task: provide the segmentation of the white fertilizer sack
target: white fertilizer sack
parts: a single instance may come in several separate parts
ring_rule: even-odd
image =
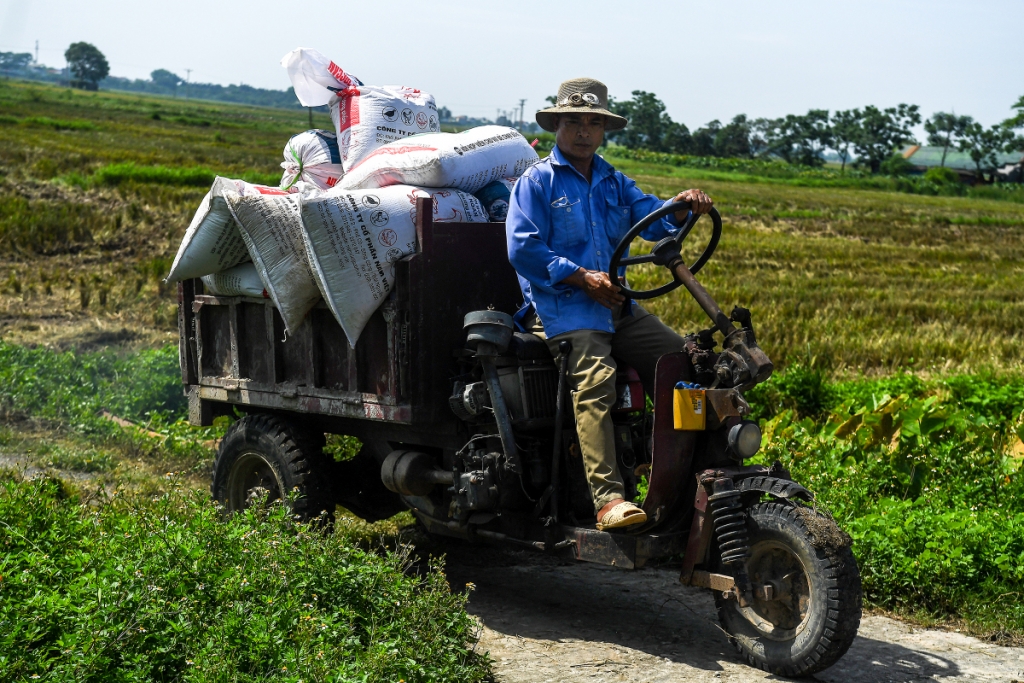
[[[200,277],[225,270],[249,259],[245,244],[228,206],[228,200],[244,190],[258,193],[277,194],[287,194],[280,189],[254,185],[238,180],[217,177],[210,191],[204,198],[184,236],[166,281],[171,282]]]
[[[349,87],[362,85],[359,79],[346,72],[318,51],[307,48],[298,48],[283,56],[281,63],[286,69],[298,99],[303,106],[310,107],[327,105],[336,92]]]
[[[213,295],[226,296],[236,296],[262,298],[269,298],[269,295],[259,274],[254,264],[247,262],[221,272],[203,276],[202,279],[206,292]]]
[[[346,174],[339,186],[348,189],[368,189],[400,184],[434,187],[452,187],[467,192],[476,192],[491,182],[506,177],[518,177],[538,160],[538,155],[522,135],[514,129],[500,126],[482,126],[458,133],[432,133],[390,143],[378,149],[354,166],[346,166]]]
[[[365,85],[316,50],[299,48],[285,55],[281,63],[286,68],[297,97],[304,106],[328,105],[337,134],[342,163],[346,171],[376,149],[387,143],[420,133],[436,132],[440,130],[437,109],[433,96],[414,88],[396,85],[374,86]]]
[[[269,194],[248,190],[231,197],[228,202],[232,214],[240,226],[242,238],[256,268],[282,318],[288,333],[293,333],[302,322],[308,312],[320,298],[320,292],[312,273],[303,242],[298,194]],[[310,193],[320,192],[309,188]]]
[[[345,332],[350,344],[354,347],[369,319],[391,290],[395,280],[395,262],[416,250],[415,198],[433,195],[435,215],[448,220],[482,221],[487,219],[477,199],[471,195],[453,190],[424,190],[407,186],[395,185],[369,191],[346,191],[336,188],[327,192],[303,191],[300,196],[303,237],[316,282],[325,300]]]
[[[416,89],[403,86],[369,86],[363,85],[347,88],[338,93],[329,103],[332,119],[335,125],[343,164],[347,172],[382,146],[418,134],[440,131],[436,105],[433,96]]]
[[[471,194],[452,189],[442,188],[409,188],[409,201],[414,205],[416,196],[424,197],[428,195],[433,199],[433,222],[488,222],[488,214],[478,199]],[[416,215],[414,207],[409,217],[415,225]]]
[[[336,133],[324,130],[309,130],[292,137],[284,148],[284,162],[280,163],[284,171],[281,183],[282,188],[289,189],[299,181],[305,181],[321,189],[328,189],[336,185],[344,173]]]

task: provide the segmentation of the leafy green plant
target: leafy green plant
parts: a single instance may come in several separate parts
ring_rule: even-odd
[[[826,412],[820,418],[802,417],[793,409],[782,408],[762,421],[765,462],[777,458],[790,468],[797,479],[810,486],[855,541],[854,550],[862,571],[866,594],[871,602],[929,619],[962,618],[982,633],[994,629],[1017,634],[1024,632],[1024,610],[1019,599],[1006,601],[1005,596],[1024,595],[1024,432],[1024,381],[1019,377],[960,375],[928,382],[906,375],[871,381],[859,380],[834,384]]]
[[[411,559],[403,549],[374,553],[353,546],[343,533],[328,535],[294,523],[282,505],[253,509],[225,520],[206,495],[172,486],[171,492],[155,498],[124,495],[92,497],[90,507],[65,484],[52,478],[23,482],[0,480],[0,543],[4,548],[0,571],[0,679],[66,681],[234,680],[239,681],[478,681],[487,674],[487,659],[472,652],[476,623],[464,612],[465,595],[452,594],[436,565],[420,575],[407,572]]]

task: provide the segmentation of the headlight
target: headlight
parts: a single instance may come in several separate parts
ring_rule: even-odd
[[[746,458],[752,457],[759,450],[762,438],[762,434],[758,424],[751,421],[744,421],[730,428],[728,435],[728,444],[731,450],[741,457]]]

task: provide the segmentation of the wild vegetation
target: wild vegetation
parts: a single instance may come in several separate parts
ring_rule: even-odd
[[[175,291],[162,282],[186,226],[214,173],[276,184],[281,150],[289,136],[309,127],[308,114],[0,81],[0,464],[51,472],[51,480],[27,481],[6,472],[0,492],[0,541],[8,549],[0,564],[0,678],[103,678],[115,666],[133,676],[213,680],[228,667],[252,679],[309,680],[316,671],[400,672],[406,680],[473,680],[483,675],[458,596],[447,596],[435,571],[410,579],[403,553],[366,552],[383,538],[395,548],[399,521],[369,526],[341,514],[335,535],[325,539],[295,528],[275,510],[220,523],[204,494],[213,445],[229,420],[203,431],[186,426],[177,365]],[[1024,206],[1009,191],[908,194],[856,170],[840,182],[832,172],[769,161],[664,156],[616,150],[608,157],[645,189],[666,196],[695,185],[708,191],[726,220],[722,243],[699,277],[725,308],[750,307],[759,339],[781,372],[750,397],[766,430],[764,461],[780,459],[853,534],[870,604],[1008,640],[1024,636],[1024,511],[1020,475],[1024,385],[1021,381]],[[701,311],[680,292],[645,304],[682,332],[707,326]],[[640,269],[631,277],[638,288],[658,282],[662,272]],[[279,563],[274,572],[253,572],[254,559]],[[326,570],[331,565],[367,567],[339,577]],[[692,238],[691,259],[706,233],[706,218]],[[359,619],[367,611],[388,615],[388,624]],[[245,654],[242,639],[256,639],[259,654]],[[208,643],[223,645],[224,658],[212,658]],[[139,567],[114,585],[121,566]],[[376,649],[372,632],[393,645]]]

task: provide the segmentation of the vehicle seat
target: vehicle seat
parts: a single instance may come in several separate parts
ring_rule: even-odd
[[[534,334],[528,333],[514,332],[509,347],[509,352],[516,355],[519,360],[551,360],[553,358],[544,339]]]

